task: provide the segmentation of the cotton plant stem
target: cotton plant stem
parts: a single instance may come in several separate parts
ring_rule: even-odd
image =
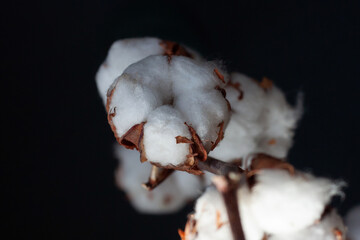
[[[226,176],[227,175],[231,172],[240,173],[244,172],[243,171],[241,168],[233,164],[227,163],[222,161],[208,156],[206,161],[199,161],[198,164],[199,169],[210,172],[216,175]]]
[[[227,163],[211,157],[208,157],[205,162],[199,161],[197,166],[202,170],[207,171],[217,175],[213,180],[214,184],[218,190],[222,195],[226,208],[230,225],[234,240],[245,240],[245,238],[242,226],[241,221],[237,200],[237,190],[241,175],[242,172],[245,172],[241,168],[233,164]]]
[[[152,166],[151,173],[150,171],[150,176],[148,180],[148,182],[142,184],[142,185],[146,190],[151,191],[161,183],[175,171],[172,169],[166,169],[155,166]]]
[[[242,226],[240,214],[238,206],[237,196],[237,192],[238,184],[240,180],[240,174],[231,172],[226,176],[218,176],[214,177],[213,182],[218,190],[222,195],[225,204],[232,233],[234,240],[245,240],[245,238]]]

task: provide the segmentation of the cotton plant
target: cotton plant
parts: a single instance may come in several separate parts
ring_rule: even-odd
[[[309,239],[339,240],[345,236],[345,228],[335,210],[326,212],[332,197],[341,194],[342,183],[315,177],[310,174],[297,171],[285,159],[291,146],[295,128],[302,114],[302,95],[298,95],[298,103],[294,106],[289,105],[282,91],[267,78],[258,81],[239,73],[228,74],[220,62],[206,60],[194,50],[174,42],[153,38],[134,38],[116,41],[111,47],[105,60],[98,70],[96,81],[100,95],[104,103],[109,124],[118,143],[114,149],[119,165],[115,173],[116,185],[125,192],[134,208],[141,212],[157,214],[174,212],[198,196],[212,180],[216,186],[209,187],[197,201],[194,214],[190,215],[184,231],[179,231],[182,240],[203,239],[299,239],[303,236],[315,236]]]

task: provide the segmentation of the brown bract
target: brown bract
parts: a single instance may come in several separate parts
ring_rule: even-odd
[[[228,110],[231,111],[231,106],[230,102],[226,99],[226,93],[225,89],[222,88],[218,85],[214,88],[220,92],[226,101]]]
[[[336,228],[334,229],[333,230],[333,234],[335,235],[336,239],[337,240],[344,240],[342,231]]]
[[[215,149],[215,148],[218,144],[224,137],[224,121],[223,121],[218,125],[219,129],[218,136],[215,142],[211,147],[211,150]]]
[[[225,79],[223,75],[219,72],[219,70],[215,68],[214,71],[215,75],[223,82],[221,83],[225,83]]]
[[[194,218],[194,214],[189,214],[188,217],[188,221],[186,223],[184,231],[183,231],[180,229],[178,229],[179,236],[181,237],[181,240],[188,240],[192,238],[192,236],[197,235],[196,224],[196,220]]]
[[[242,100],[244,96],[244,94],[242,90],[241,89],[241,84],[237,82],[235,83],[234,83],[230,81],[227,84],[227,86],[231,87],[238,91],[239,92],[238,99],[238,100]]]
[[[273,82],[269,79],[267,77],[263,77],[261,81],[260,83],[259,81],[259,86],[265,90],[266,91],[272,88],[273,84]]]
[[[265,154],[257,154],[253,159],[247,173],[247,177],[250,177],[258,173],[260,170],[265,169],[283,169],[288,171],[290,175],[294,175],[295,171],[294,167],[290,164],[284,161]]]
[[[193,58],[193,57],[184,47],[177,43],[172,41],[163,40],[160,44],[161,48],[162,46],[164,50],[164,55],[168,56],[168,60],[170,63],[172,55],[173,56],[183,56],[191,58]]]
[[[132,149],[136,148],[140,153],[140,158],[141,162],[143,162],[147,161],[144,147],[143,142],[144,126],[146,122],[143,122],[135,125],[129,129],[126,133],[121,136],[118,136],[116,129],[116,127],[113,122],[112,119],[116,114],[116,107],[112,109],[110,109],[110,105],[114,91],[115,88],[113,88],[108,91],[107,98],[106,109],[108,114],[107,119],[108,117],[108,122],[111,128],[118,143],[126,148],[131,149]]]

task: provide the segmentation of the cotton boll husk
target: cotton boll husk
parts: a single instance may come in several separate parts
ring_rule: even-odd
[[[148,38],[134,38],[119,40],[113,43],[109,50],[105,61],[100,67],[96,75],[96,81],[99,93],[105,104],[106,102],[106,94],[109,87],[116,78],[121,75],[126,68],[131,64],[136,62],[150,55],[154,55],[163,54],[163,49],[160,44],[161,40],[157,38],[146,37]]]
[[[144,128],[144,146],[146,150],[146,157],[152,162],[162,164],[163,166],[170,165],[176,166],[182,163],[186,160],[189,153],[189,143],[176,143],[176,136],[182,136],[191,139],[191,136],[186,125],[183,123],[185,122],[180,112],[170,106],[166,105],[158,108],[149,114],[147,121]]]
[[[310,226],[317,220],[319,220],[324,208],[329,202],[332,196],[342,193],[340,189],[343,183],[337,183],[324,178],[318,178],[306,173],[296,173],[293,177],[286,170],[275,170],[263,170],[256,175],[256,183],[251,190],[249,202],[251,203],[249,206],[255,220],[264,231],[270,234],[285,234],[297,231]]]
[[[233,239],[231,230],[226,210],[223,199],[220,193],[213,187],[209,187],[203,195],[197,200],[195,208],[195,212],[194,217],[196,221],[196,226],[197,234],[194,240],[219,240],[229,240]],[[241,200],[239,203],[240,209],[241,219],[246,240],[257,240],[262,239],[263,233],[254,223],[246,205],[247,203]],[[239,195],[242,195],[239,190]]]
[[[268,238],[271,240],[305,240],[303,239],[310,240],[338,240],[334,231],[339,231],[342,235],[341,239],[346,240],[346,227],[345,227],[341,217],[337,214],[336,210],[332,210],[329,214],[326,215],[322,221],[302,230],[282,235],[274,235]],[[356,238],[349,238],[352,240],[356,240]]]
[[[345,221],[348,228],[348,236],[350,240],[360,240],[360,205],[357,206],[352,208],[347,214],[345,218]]]
[[[121,146],[117,145],[115,147],[115,155],[119,161],[119,166],[115,173],[116,182],[118,187],[124,190],[129,199],[132,206],[139,212],[153,214],[163,214],[175,212],[185,205],[190,200],[196,197],[201,190],[201,181],[199,177],[182,172],[176,172],[171,175],[162,183],[150,192],[143,188],[141,184],[147,181],[152,166],[148,163],[139,163],[139,154],[137,151],[125,149]]]

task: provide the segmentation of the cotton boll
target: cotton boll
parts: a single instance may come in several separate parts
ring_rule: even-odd
[[[147,181],[151,168],[151,163],[139,163],[139,154],[137,151],[125,149],[121,146],[117,145],[115,147],[115,155],[118,159],[120,164],[115,173],[116,182],[118,187],[124,190],[134,208],[139,212],[153,214],[163,214],[175,212],[185,205],[190,200],[196,197],[201,190],[201,180],[199,177],[189,174],[181,172],[176,172],[169,176],[167,180],[150,192],[143,188],[141,184]]]
[[[149,56],[129,66],[119,78],[114,82],[109,90],[107,105],[109,122],[120,144],[132,148],[133,144],[142,153],[142,160],[147,160],[159,166],[187,171],[196,174],[202,173],[196,167],[197,158],[205,161],[207,152],[214,148],[222,138],[223,130],[229,120],[230,115],[227,101],[221,92],[216,89],[218,77],[211,64],[197,62],[189,58],[180,56]],[[187,76],[186,71],[174,71],[174,69],[180,70],[182,65],[186,69],[190,68],[197,73],[198,79]],[[143,124],[143,134],[141,129],[135,133],[131,132],[132,126]],[[177,137],[182,137],[186,143],[181,142],[177,143]],[[132,136],[132,141],[127,139],[123,140],[127,136]],[[131,141],[132,145],[128,146],[127,142]],[[187,90],[183,91],[180,86]],[[179,86],[180,78],[182,82]]]
[[[360,240],[360,205],[357,206],[352,208],[347,214],[345,218],[346,225],[348,226],[348,236],[350,240]]]
[[[166,105],[158,108],[149,114],[147,122],[144,129],[144,146],[146,150],[146,157],[152,162],[161,164],[162,166],[171,165],[176,166],[183,163],[186,160],[189,153],[189,143],[181,143],[177,144],[176,139],[177,136],[182,136],[190,139],[191,137],[187,127],[184,123],[185,121],[180,113],[175,109]]]
[[[328,215],[326,215],[322,221],[299,231],[281,235],[274,235],[269,238],[269,240],[305,240],[303,239],[310,240],[337,240],[341,239],[346,240],[346,228],[343,223],[342,218],[337,214],[336,210],[332,210]],[[356,238],[349,238],[352,240],[356,240]],[[336,237],[341,235],[341,238]]]
[[[292,232],[298,231],[311,225],[317,220],[319,220],[324,208],[329,202],[334,195],[341,194],[340,189],[343,183],[336,183],[324,178],[316,178],[309,174],[301,173],[291,176],[287,171],[281,170],[275,170],[263,170],[256,175],[256,183],[251,190],[250,201],[250,208],[255,220],[264,231],[270,234],[286,234]]]

